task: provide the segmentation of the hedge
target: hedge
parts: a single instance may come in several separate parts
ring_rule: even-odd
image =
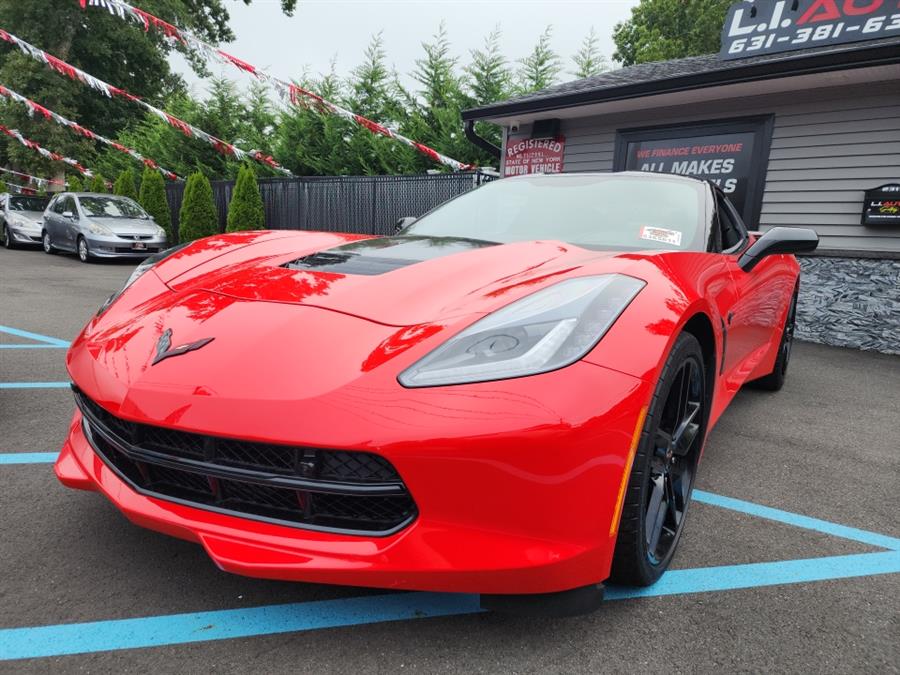
[[[170,241],[175,242],[171,226],[171,218],[168,204],[163,176],[156,170],[146,167],[143,174],[139,198],[139,203],[153,218],[157,225],[165,229]]]
[[[179,242],[190,241],[218,233],[218,216],[210,183],[202,173],[196,172],[189,177],[186,184],[179,216],[180,223],[179,230]]]
[[[230,232],[263,229],[265,225],[265,216],[262,199],[259,191],[254,171],[248,166],[241,166],[238,175],[229,206],[226,231]]]

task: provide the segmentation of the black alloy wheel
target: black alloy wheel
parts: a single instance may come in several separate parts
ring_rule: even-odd
[[[646,417],[626,490],[612,567],[611,582],[644,586],[654,583],[669,566],[683,530],[697,466],[705,438],[708,415],[708,402],[704,356],[698,341],[692,334],[684,333],[678,337],[664,368]]]
[[[785,381],[793,344],[795,330],[797,301],[799,288],[795,288],[782,330],[781,340],[779,344],[778,355],[772,372],[768,375],[753,381],[753,386],[770,391],[779,391],[783,386]]]

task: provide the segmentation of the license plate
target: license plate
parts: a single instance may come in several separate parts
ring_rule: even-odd
[[[147,248],[146,244],[143,242],[134,242],[132,245],[132,249],[135,250],[146,250]]]

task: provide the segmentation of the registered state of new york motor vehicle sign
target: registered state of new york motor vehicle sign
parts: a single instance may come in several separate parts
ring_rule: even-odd
[[[724,60],[830,45],[869,40],[892,36],[900,36],[900,2],[896,0],[758,0],[751,2],[741,0],[730,7],[722,33],[720,58]]]

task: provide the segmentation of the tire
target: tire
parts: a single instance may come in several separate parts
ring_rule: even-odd
[[[689,333],[683,333],[677,338],[664,367],[649,407],[628,481],[614,554],[610,579],[613,583],[637,586],[649,586],[659,579],[672,560],[683,529],[699,458],[705,441],[709,402],[703,353],[697,339]]]
[[[52,241],[48,232],[45,229],[42,233],[42,247],[45,253],[53,255],[57,252],[57,249],[53,246]]]
[[[17,248],[17,246],[13,240],[11,235],[7,227],[6,223],[3,223],[2,228],[2,238],[4,247],[10,250]]]
[[[79,236],[76,243],[76,250],[79,260],[83,263],[88,263],[93,262],[93,257],[90,252],[86,239],[83,236]]]
[[[799,286],[794,291],[782,330],[776,361],[772,373],[752,382],[753,387],[769,391],[778,391],[783,387],[785,380],[790,358],[793,341],[796,315],[796,308]]]

